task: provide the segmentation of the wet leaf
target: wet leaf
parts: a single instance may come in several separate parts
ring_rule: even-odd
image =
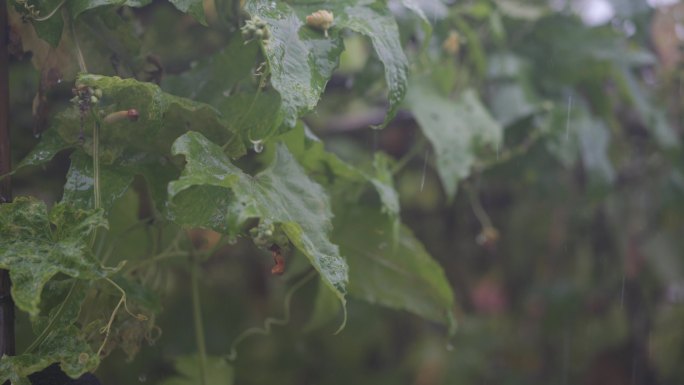
[[[38,143],[28,155],[17,164],[14,171],[30,166],[37,166],[49,162],[55,155],[61,151],[71,147],[71,145],[63,140],[61,136],[54,130],[48,130],[42,135],[40,140]]]
[[[285,124],[294,126],[297,118],[315,107],[333,71],[338,65],[343,46],[340,36],[336,33],[331,33],[329,38],[318,32],[306,27],[302,17],[298,15],[291,6],[283,2],[275,2],[264,0],[249,1],[244,9],[254,17],[259,17],[267,23],[271,37],[262,46],[269,64],[272,85],[281,94],[282,102],[281,107]]]
[[[486,145],[495,147],[500,145],[503,135],[501,126],[491,117],[473,90],[466,90],[458,100],[451,100],[443,97],[423,83],[415,81],[410,89],[407,99],[407,103],[415,116],[423,132],[433,146],[436,158],[436,168],[448,197],[453,198],[457,189],[458,182],[468,176],[476,158],[477,146]]]
[[[187,131],[194,130],[199,131],[213,140],[222,144],[230,142],[229,150],[232,156],[241,156],[245,150],[241,141],[229,127],[222,114],[210,105],[175,96],[164,92],[156,85],[131,79],[93,75],[82,75],[77,79],[77,84],[101,89],[103,95],[98,108],[103,115],[122,110],[135,109],[140,113],[137,122],[124,119],[112,124],[102,124],[100,132],[100,146],[101,162],[109,164],[126,152],[167,156],[174,140]],[[82,131],[86,140],[81,146],[88,153],[92,153],[92,129],[96,122],[91,113],[86,114],[83,127],[81,127],[81,115],[76,107],[67,110],[57,116],[55,126],[65,142],[75,145],[79,143],[79,137]]]
[[[43,286],[56,274],[61,273],[78,279],[93,280],[103,278],[114,271],[101,266],[94,260],[88,245],[90,233],[97,228],[107,226],[101,211],[83,211],[64,204],[56,205],[49,214],[44,203],[35,199],[22,197],[9,204],[0,205],[0,268],[9,270],[12,283],[12,296],[18,308],[34,316],[38,314]]]
[[[329,241],[328,234],[331,230],[331,214],[327,196],[322,187],[309,179],[284,145],[277,148],[276,157],[270,167],[253,177],[243,172],[231,163],[220,148],[198,133],[191,132],[182,136],[174,144],[173,153],[186,156],[186,166],[179,180],[170,183],[171,217],[179,223],[196,225],[221,231],[233,230],[249,218],[263,218],[282,225],[283,230],[295,247],[303,253],[320,274],[327,286],[332,289],[343,304],[347,278],[347,266],[336,245]]]
[[[166,201],[166,184],[178,176],[179,172],[170,164],[154,156],[137,153],[132,154],[124,153],[111,164],[100,164],[101,206],[107,215],[114,203],[127,191],[135,176],[140,175],[146,178],[154,202],[157,208],[161,210],[164,206]],[[71,163],[67,176],[62,201],[83,209],[94,209],[94,175],[92,158],[79,148],[71,156]]]
[[[76,378],[83,374],[96,368],[99,363],[99,359],[76,327],[69,326],[62,328],[56,328],[40,346],[36,353],[23,354],[18,356],[1,356],[0,361],[0,382],[7,380],[16,385],[23,384],[30,384],[27,377],[31,374],[41,370],[58,361],[63,371],[72,378]]]
[[[397,244],[393,244],[393,222],[373,208],[354,207],[341,207],[335,214],[333,238],[339,245],[349,264],[349,295],[362,299],[371,303],[408,311],[428,319],[448,324],[452,322],[449,314],[454,306],[454,300],[451,288],[441,267],[429,254],[408,228],[402,224]]]
[[[298,116],[313,109],[316,105],[332,72],[338,65],[343,46],[339,33],[339,29],[346,28],[369,37],[379,58],[385,66],[385,77],[389,91],[389,109],[382,125],[383,127],[394,117],[405,94],[406,90],[408,64],[400,42],[399,32],[395,20],[384,2],[371,0],[354,0],[322,2],[318,1],[304,1],[291,6],[280,2],[276,3],[266,0],[252,0],[245,5],[247,12],[264,20],[268,25],[271,37],[262,44],[269,63],[273,87],[280,92],[283,102],[284,123],[293,127]],[[320,10],[327,10],[334,14],[334,22],[327,38],[321,31],[305,25],[306,16]]]

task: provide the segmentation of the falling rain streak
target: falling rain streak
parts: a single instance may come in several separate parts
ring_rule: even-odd
[[[425,154],[423,167],[422,172],[421,182],[420,191],[422,192],[424,188],[425,181],[426,175],[426,171],[429,154],[429,150],[427,150]]]
[[[566,139],[570,139],[569,138],[570,118],[573,105],[573,97],[571,94],[568,98],[567,116],[566,121]]]

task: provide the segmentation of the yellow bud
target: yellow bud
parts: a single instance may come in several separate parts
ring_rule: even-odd
[[[327,31],[332,25],[334,20],[334,16],[332,12],[325,10],[319,10],[311,14],[306,17],[306,24],[309,26],[323,31],[325,36],[328,37]]]
[[[458,32],[451,30],[449,35],[444,41],[442,45],[443,50],[450,55],[454,55],[458,54],[460,47],[461,40]]]

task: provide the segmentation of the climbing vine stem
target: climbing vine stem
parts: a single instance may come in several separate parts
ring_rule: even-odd
[[[199,289],[199,262],[195,256],[191,256],[191,277],[193,310],[193,314],[196,338],[196,342],[200,364],[200,380],[202,385],[207,385],[207,359],[205,339]]]

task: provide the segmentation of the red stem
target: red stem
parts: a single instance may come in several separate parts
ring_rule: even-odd
[[[11,170],[10,138],[9,127],[9,59],[8,54],[9,34],[7,0],[1,0],[0,5],[0,175],[8,174]],[[8,271],[0,269],[0,355],[15,355],[14,308],[10,290],[11,285]],[[0,182],[0,204],[8,202],[12,200],[10,176],[6,176]]]

